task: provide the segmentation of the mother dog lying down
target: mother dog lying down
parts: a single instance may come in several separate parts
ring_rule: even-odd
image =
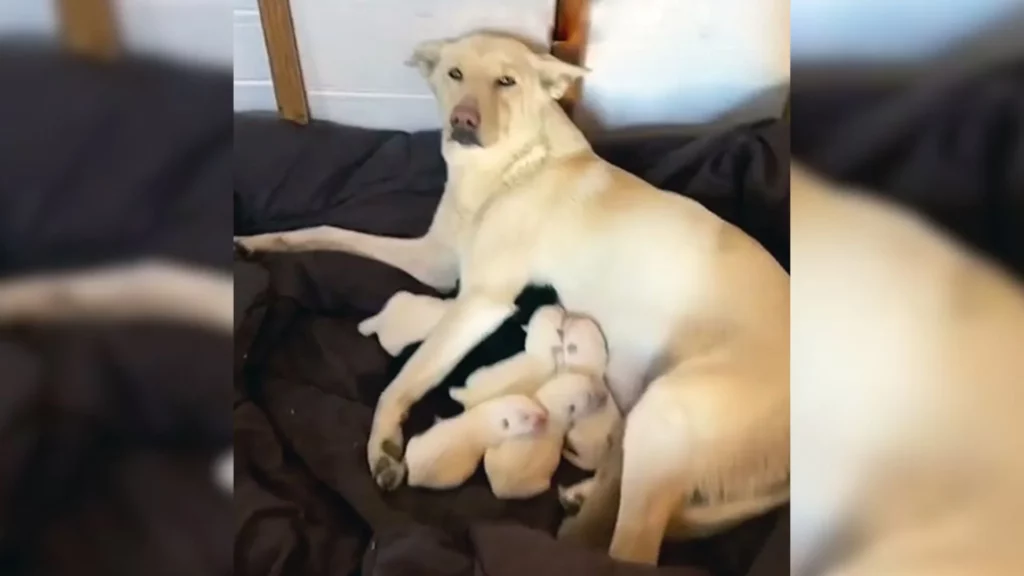
[[[403,479],[401,424],[409,408],[440,382],[459,361],[513,312],[515,298],[529,283],[552,285],[566,308],[592,317],[603,327],[609,347],[608,385],[627,421],[578,514],[561,527],[560,536],[585,541],[614,529],[609,551],[614,558],[655,564],[671,516],[695,496],[732,502],[758,498],[787,479],[789,466],[789,276],[757,242],[690,199],[664,192],[601,160],[556,102],[585,70],[533,51],[517,40],[493,34],[474,34],[456,40],[426,42],[417,48],[411,60],[427,78],[443,113],[442,147],[449,178],[430,228],[421,239],[387,238],[325,226],[236,239],[248,251],[338,250],[359,254],[399,267],[435,289],[450,290],[459,282],[459,294],[436,328],[380,396],[367,448],[369,469],[382,489],[394,489]],[[742,514],[728,523],[764,510],[741,506]]]

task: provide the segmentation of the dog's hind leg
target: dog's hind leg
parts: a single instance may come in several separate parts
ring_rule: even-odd
[[[607,550],[612,539],[619,507],[623,457],[623,423],[619,421],[611,434],[612,441],[608,451],[597,472],[589,481],[578,513],[564,520],[558,531],[558,539],[571,542],[591,548]]]
[[[656,564],[667,527],[692,485],[687,477],[693,439],[685,412],[670,373],[652,382],[627,417],[622,444],[622,456],[621,493],[614,533],[609,550],[610,556],[618,560],[649,564]]]
[[[441,291],[448,291],[454,288],[458,279],[458,264],[455,252],[449,245],[432,234],[417,238],[399,238],[373,235],[329,226],[320,226],[289,231],[234,238],[236,244],[244,253],[275,252],[331,251],[351,253],[379,261],[404,271],[421,282]]]

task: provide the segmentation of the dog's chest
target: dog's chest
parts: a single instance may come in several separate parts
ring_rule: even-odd
[[[546,224],[550,220],[552,207],[523,186],[493,191],[483,199],[465,199],[459,203],[457,234],[459,252],[463,254],[503,252],[538,243]]]

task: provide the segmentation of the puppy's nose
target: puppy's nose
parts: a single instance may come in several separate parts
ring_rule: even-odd
[[[479,127],[481,119],[479,109],[474,102],[464,100],[455,106],[452,111],[450,118],[450,123],[452,128],[458,130],[467,130],[471,131],[475,130]]]
[[[539,413],[535,416],[534,423],[534,431],[543,431],[547,424],[547,415],[543,413]]]

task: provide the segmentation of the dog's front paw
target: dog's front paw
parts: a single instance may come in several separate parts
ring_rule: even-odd
[[[368,446],[368,460],[371,473],[377,485],[384,491],[392,491],[398,488],[405,479],[406,467],[402,458],[403,454],[402,441],[400,437],[376,442],[372,441]]]

